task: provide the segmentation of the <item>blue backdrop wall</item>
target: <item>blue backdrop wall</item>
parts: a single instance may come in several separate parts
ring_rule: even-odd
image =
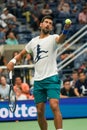
[[[29,100],[25,101],[18,101],[16,107],[16,111],[13,113],[10,112],[8,105],[8,101],[2,102],[0,102],[0,122],[3,121],[8,121],[23,120],[36,120],[37,118],[37,111],[33,100]],[[84,98],[74,98],[60,99],[60,108],[63,118],[80,118],[87,117],[87,97],[82,97]],[[46,104],[46,110],[45,114],[47,119],[53,119],[53,114],[50,108],[49,103],[48,101]]]

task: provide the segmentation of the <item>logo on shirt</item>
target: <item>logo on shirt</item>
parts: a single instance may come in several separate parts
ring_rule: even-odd
[[[81,88],[82,90],[82,94],[85,95],[86,94],[87,96],[87,90],[83,84]]]
[[[49,56],[47,55],[48,51],[42,50],[40,45],[38,44],[36,48],[37,52],[35,59],[35,63],[39,61],[39,60]],[[44,55],[44,56],[43,57],[43,55]]]

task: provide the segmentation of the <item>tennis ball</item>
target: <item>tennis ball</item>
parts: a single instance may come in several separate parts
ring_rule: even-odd
[[[65,24],[71,24],[72,22],[70,19],[66,19],[65,22]]]

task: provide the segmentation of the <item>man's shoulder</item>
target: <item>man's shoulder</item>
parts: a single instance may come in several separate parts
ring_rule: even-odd
[[[50,37],[48,36],[52,37],[60,36],[57,34],[51,34],[49,35],[47,36]],[[33,37],[32,39],[39,39],[40,36],[35,36],[37,37]]]
[[[79,78],[76,82],[76,84],[80,83],[80,82]]]
[[[58,37],[60,35],[56,34],[51,34],[50,37]]]
[[[13,14],[9,13],[8,12],[8,16],[15,16]]]
[[[26,83],[22,83],[22,87],[24,86],[28,87],[26,86],[30,86]]]
[[[75,87],[80,87],[82,84],[82,82],[78,79],[75,84]]]
[[[39,36],[35,36],[37,37],[33,37],[32,40],[35,40],[39,39]]]
[[[62,92],[65,92],[66,90],[63,86],[61,89]]]
[[[5,15],[3,14],[2,12],[1,17]]]
[[[87,79],[86,77],[85,82],[87,85]]]

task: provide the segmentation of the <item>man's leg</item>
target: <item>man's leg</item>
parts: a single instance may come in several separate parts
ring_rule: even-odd
[[[47,122],[44,116],[45,104],[43,103],[39,103],[36,105],[37,109],[38,119],[38,123],[41,129],[42,130],[47,130]]]
[[[54,115],[54,123],[56,130],[62,130],[62,117],[59,107],[59,101],[56,99],[50,99],[49,103],[50,101],[50,105]]]

